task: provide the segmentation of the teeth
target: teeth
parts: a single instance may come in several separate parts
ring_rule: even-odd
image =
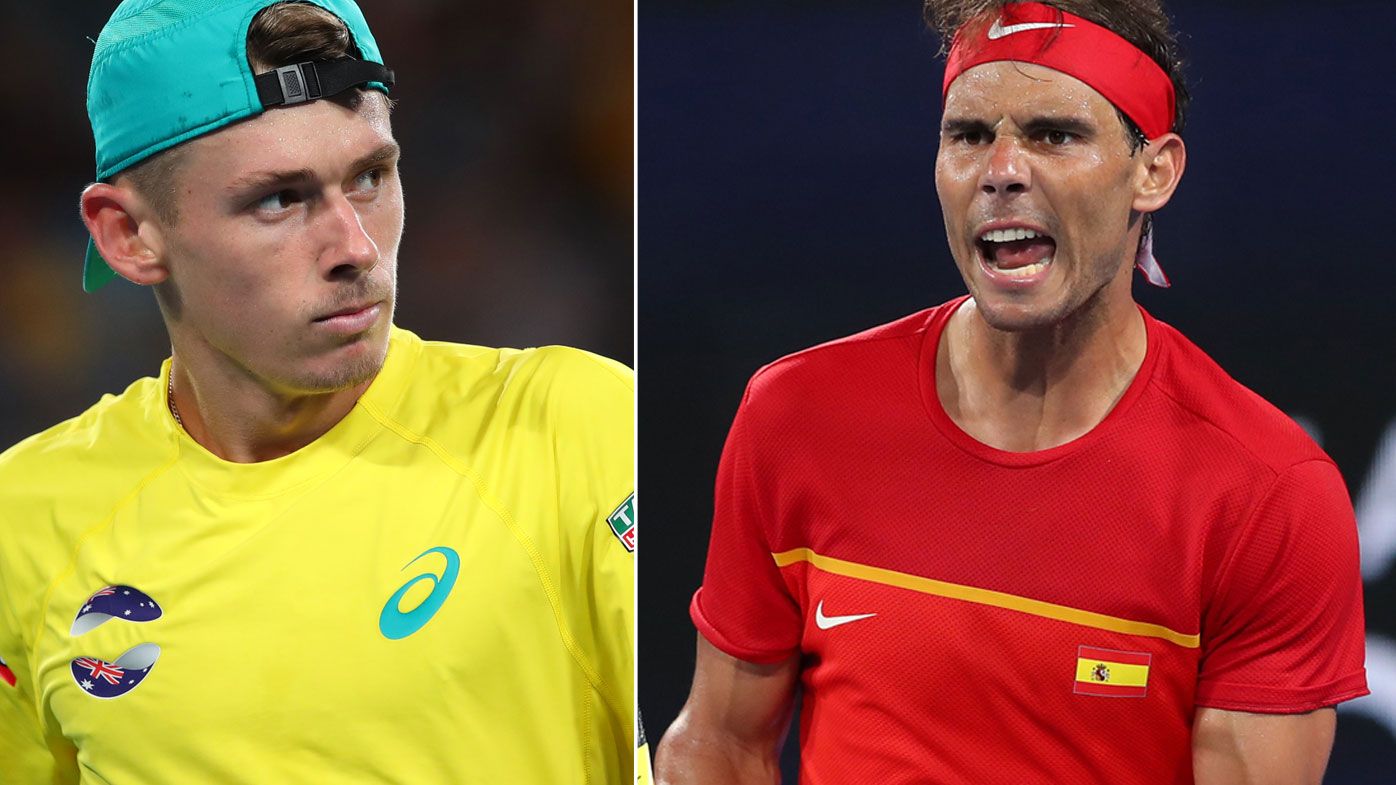
[[[994,268],[998,274],[1008,277],[1015,278],[1025,278],[1036,274],[1046,269],[1054,259],[1050,257],[1042,261],[1021,268],[1007,269],[1002,269],[995,266]]]
[[[1039,237],[1039,233],[1029,229],[1021,228],[1012,228],[1010,229],[1003,229],[991,230],[981,235],[981,240],[991,242],[1008,242]]]

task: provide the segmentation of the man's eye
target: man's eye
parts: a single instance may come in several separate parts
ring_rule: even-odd
[[[977,145],[985,142],[985,136],[982,132],[976,131],[965,131],[953,135],[952,138],[957,141],[972,145]]]
[[[257,201],[254,206],[256,210],[271,211],[278,211],[287,209],[292,205],[300,201],[299,197],[295,192],[288,189],[268,194]]]
[[[1043,137],[1049,145],[1057,146],[1066,144],[1076,138],[1075,135],[1069,132],[1054,129],[1045,131]]]
[[[376,188],[381,184],[383,173],[381,169],[371,169],[359,175],[356,179],[356,185],[359,189],[366,190],[371,190]]]

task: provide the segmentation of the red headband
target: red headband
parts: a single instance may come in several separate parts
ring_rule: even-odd
[[[943,89],[943,98],[953,81],[966,70],[988,62],[1015,61],[1038,64],[1075,77],[1096,90],[1134,122],[1152,140],[1172,130],[1175,110],[1175,94],[1172,81],[1153,59],[1115,33],[1088,20],[1041,3],[1025,2],[1006,5],[997,20],[968,41],[962,32],[955,36],[948,59]]]

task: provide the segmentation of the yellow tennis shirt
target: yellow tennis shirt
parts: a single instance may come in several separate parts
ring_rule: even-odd
[[[254,783],[562,784],[630,782],[633,775],[633,376],[625,366],[572,348],[504,350],[429,342],[395,328],[385,366],[350,413],[324,436],[291,455],[257,464],[231,464],[207,452],[176,426],[167,409],[164,371],[0,455],[0,706],[0,783],[131,785]]]

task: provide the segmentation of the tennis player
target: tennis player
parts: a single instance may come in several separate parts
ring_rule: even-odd
[[[97,38],[88,91],[99,180],[81,194],[81,215],[92,237],[83,280],[90,291],[117,275],[154,290],[174,351],[159,372],[0,456],[0,651],[9,678],[0,683],[0,782],[141,785],[204,783],[621,783],[633,777],[633,381],[625,366],[570,348],[506,350],[425,341],[392,325],[396,266],[405,208],[386,93],[394,80],[359,9],[349,0],[274,5],[270,0],[126,0]]]
[[[753,376],[722,455],[706,576],[690,607],[700,638],[689,702],[658,748],[659,783],[773,783],[779,779],[777,754],[798,684],[804,688],[799,729],[802,783],[1317,784],[1334,738],[1334,704],[1365,694],[1361,587],[1353,513],[1338,468],[1291,420],[1230,378],[1185,337],[1140,309],[1131,296],[1133,267],[1166,284],[1151,250],[1150,216],[1169,202],[1184,172],[1183,94],[1172,32],[1157,0],[1061,0],[1049,3],[935,0],[927,9],[950,45],[936,181],[951,252],[970,294],[878,328],[783,358]]]

